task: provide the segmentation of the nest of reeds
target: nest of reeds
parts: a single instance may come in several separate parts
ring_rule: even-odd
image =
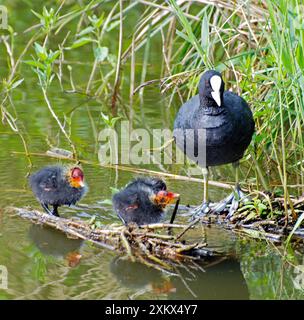
[[[176,263],[183,263],[209,257],[218,256],[218,253],[206,248],[206,243],[200,242],[189,243],[184,239],[184,235],[192,228],[197,221],[188,225],[159,223],[139,227],[136,225],[121,226],[116,224],[108,225],[98,228],[90,224],[89,222],[74,218],[70,219],[52,216],[40,211],[23,208],[11,208],[11,211],[24,219],[28,220],[32,223],[50,227],[61,231],[71,238],[85,240],[97,246],[126,255],[133,261],[139,261],[147,265],[160,270],[170,271]]]
[[[304,241],[304,230],[303,226],[304,216],[304,196],[298,198],[291,196],[287,199],[270,192],[259,192],[255,191],[250,194],[249,200],[244,203],[241,202],[239,207],[230,219],[226,219],[228,211],[224,211],[220,214],[209,214],[201,218],[203,223],[215,223],[237,232],[245,234],[253,238],[266,239],[277,242],[283,242],[288,236],[290,240],[293,235],[293,240],[297,240]]]

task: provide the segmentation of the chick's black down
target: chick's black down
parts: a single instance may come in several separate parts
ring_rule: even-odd
[[[67,174],[63,167],[59,166],[48,166],[35,173],[30,176],[30,185],[37,199],[42,203],[55,206],[68,205],[76,204],[84,195],[87,191],[87,187],[76,188],[71,186],[68,180]]]
[[[115,211],[122,221],[126,224],[133,222],[139,225],[154,223],[159,222],[162,218],[164,214],[164,211],[162,207],[156,205],[151,201],[151,197],[157,194],[157,192],[162,190],[166,190],[166,185],[161,179],[153,178],[137,178],[126,186],[124,189],[117,193],[113,197],[113,206]]]

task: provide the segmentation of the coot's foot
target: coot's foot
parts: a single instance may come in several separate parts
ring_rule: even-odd
[[[212,209],[214,212],[219,213],[223,212],[227,207],[228,209],[228,205],[230,205],[229,210],[229,212],[226,218],[226,219],[230,219],[238,208],[239,207],[239,203],[242,202],[244,203],[248,201],[248,197],[241,189],[239,185],[238,184],[230,195],[229,195],[222,201],[213,208]]]
[[[197,218],[202,216],[206,214],[211,210],[209,206],[209,202],[203,202],[200,206],[196,207],[192,212],[191,220],[195,220]]]
[[[41,203],[42,208],[44,209],[47,214],[52,215],[58,217],[59,217],[58,210],[58,206],[54,206],[53,211],[51,211],[46,203]]]
[[[52,216],[53,215],[57,217],[61,217],[60,216],[58,212],[58,206],[54,205],[53,208]]]
[[[48,205],[42,202],[40,203],[42,207],[45,211],[47,214],[52,215],[53,215],[52,211],[49,209]]]

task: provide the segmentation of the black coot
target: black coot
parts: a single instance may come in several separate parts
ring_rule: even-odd
[[[132,222],[140,226],[146,224],[157,223],[163,218],[165,207],[179,197],[179,194],[168,192],[165,182],[157,178],[137,178],[120,191],[113,196],[113,206],[118,216],[122,221],[125,224]]]
[[[241,97],[229,91],[224,91],[224,83],[220,73],[213,70],[209,70],[204,73],[201,78],[199,84],[199,94],[195,96],[182,105],[176,117],[174,125],[174,136],[177,146],[190,158],[203,168],[204,182],[204,192],[203,203],[195,213],[199,212],[201,214],[209,211],[208,194],[208,167],[232,163],[236,169],[236,190],[214,209],[216,211],[221,211],[226,207],[228,203],[231,203],[229,216],[233,214],[238,205],[238,199],[243,196],[238,183],[238,160],[242,158],[245,151],[250,143],[254,130],[255,126],[252,113],[246,101]]]
[[[34,194],[46,212],[52,215],[59,216],[58,211],[58,206],[76,204],[85,194],[87,190],[87,187],[84,182],[84,175],[82,170],[78,167],[69,168],[60,166],[47,166],[30,176],[30,185]],[[48,207],[49,205],[53,206],[53,212]]]

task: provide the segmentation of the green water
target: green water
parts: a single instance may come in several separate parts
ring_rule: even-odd
[[[139,263],[132,263],[109,251],[98,249],[80,241],[67,239],[64,235],[55,231],[35,226],[17,217],[7,213],[4,209],[9,206],[40,208],[28,187],[27,180],[28,174],[47,164],[57,163],[59,161],[43,156],[31,156],[33,167],[29,167],[28,159],[22,154],[24,150],[19,137],[11,131],[7,125],[0,123],[0,179],[1,183],[0,206],[0,264],[8,269],[8,289],[0,289],[0,299],[210,299],[304,299],[304,274],[299,271],[304,262],[302,253],[295,249],[288,252],[288,263],[282,259],[282,248],[265,242],[239,238],[234,234],[217,226],[203,227],[192,236],[199,240],[203,235],[209,246],[223,253],[221,259],[201,261],[201,269],[190,266],[178,268],[177,275],[168,275],[145,266]],[[53,146],[69,148],[48,110],[37,82],[36,75],[28,68],[22,67],[23,84],[14,93],[12,98],[18,115],[18,119],[31,153],[43,153]],[[49,92],[50,100],[60,118],[72,110],[72,132],[71,137],[80,152],[80,158],[96,162],[99,145],[96,135],[104,127],[99,112],[109,113],[109,99],[89,100],[81,95],[62,93],[58,84],[54,81]],[[111,198],[111,187],[120,188],[136,175],[130,171],[124,171],[83,164],[84,171],[89,192],[81,202],[79,207],[61,208],[60,213],[65,217],[78,216],[86,219],[96,214],[105,224],[119,222],[109,205],[103,204],[104,200]],[[146,87],[142,104],[137,95],[134,99],[134,112],[132,123],[135,128],[146,127],[150,129],[161,128],[172,128],[174,116],[179,106],[178,99],[168,109],[168,99],[160,94],[156,86]],[[203,189],[200,183],[166,179],[169,188],[181,194],[183,204],[200,204]],[[33,18],[29,10],[29,1],[23,1],[17,7],[17,0],[8,3],[15,29],[20,32],[30,25]],[[151,45],[150,63],[147,72],[150,79],[157,78],[159,74],[159,61],[160,43],[157,41]],[[233,175],[229,166],[224,166],[216,171],[212,178],[224,181],[233,181]],[[77,81],[85,83],[92,66],[88,63],[78,67]],[[215,201],[225,197],[227,190],[210,187],[210,198]],[[71,252],[81,253],[80,263],[76,266],[69,266],[68,257]],[[122,84],[122,98],[128,100],[129,94],[129,80],[126,76]],[[164,166],[170,173],[185,174],[181,166]],[[81,51],[69,57],[84,62],[88,57]],[[116,54],[117,44],[110,37],[106,42],[112,52]],[[6,73],[6,62],[1,60],[1,79]],[[162,170],[156,165],[137,166],[138,167],[154,170]],[[15,44],[17,52],[23,48],[22,41]],[[136,79],[140,79],[141,65],[136,70]],[[1,44],[1,53],[5,50]]]

